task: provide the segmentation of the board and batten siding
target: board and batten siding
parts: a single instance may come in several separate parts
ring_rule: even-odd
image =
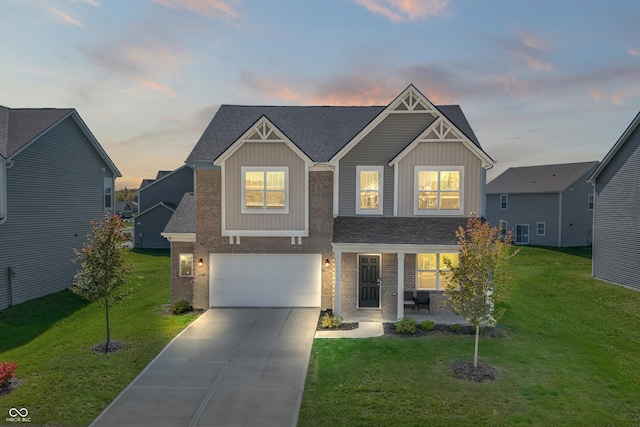
[[[640,126],[627,139],[596,179],[595,188],[594,231],[593,254],[593,273],[594,277],[640,290]]]
[[[465,216],[472,212],[479,214],[482,208],[482,161],[461,142],[422,142],[415,146],[398,164],[398,217],[408,217],[414,215],[415,192],[415,166],[464,166],[462,189],[463,193],[463,215]]]
[[[225,220],[226,230],[284,230],[292,230],[301,231],[305,229],[305,182],[306,166],[303,160],[283,142],[246,142],[225,161],[224,169],[225,203]],[[242,175],[241,168],[247,166],[270,167],[288,167],[288,192],[289,214],[250,214],[242,213]]]
[[[0,226],[0,309],[65,289],[70,286],[79,266],[71,261],[75,257],[74,248],[81,249],[90,230],[91,220],[100,220],[104,217],[103,177],[113,177],[113,174],[73,119],[68,117],[15,157],[13,167],[7,170],[7,192],[8,212],[7,221]],[[8,274],[8,267],[15,267],[16,273],[11,282],[11,292]]]
[[[339,216],[356,216],[356,166],[384,166],[383,185],[383,216],[393,216],[393,206],[394,170],[388,164],[393,158],[416,138],[435,120],[431,114],[406,113],[393,113],[386,118],[347,153],[339,162]]]

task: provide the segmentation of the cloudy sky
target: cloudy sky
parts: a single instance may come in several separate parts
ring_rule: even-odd
[[[640,2],[636,0],[99,0],[1,0],[0,5],[0,53],[0,104],[11,108],[34,107],[75,107],[123,174],[116,186],[137,188],[142,178],[153,178],[158,170],[170,170],[181,166],[220,104],[293,105],[385,105],[412,83],[436,105],[460,104],[484,148],[497,162],[490,179],[511,166],[601,160],[640,109]]]

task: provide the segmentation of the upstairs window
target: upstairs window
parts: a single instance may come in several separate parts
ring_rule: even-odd
[[[594,209],[594,194],[589,194],[588,197],[588,210],[591,211]]]
[[[445,167],[434,168],[436,167],[416,167],[415,172],[415,194],[414,215],[461,215],[463,211],[462,202],[463,192],[462,188],[463,176],[463,167]]]
[[[110,177],[103,177],[104,203],[104,210],[113,210],[113,179]]]
[[[374,214],[381,215],[383,212],[383,199],[382,195],[383,183],[383,166],[356,166],[356,187],[357,191],[356,198],[356,214]]]
[[[242,179],[242,213],[288,213],[288,168],[284,167],[241,167]]]
[[[508,210],[508,195],[506,194],[502,194],[504,195],[500,195],[500,210]]]

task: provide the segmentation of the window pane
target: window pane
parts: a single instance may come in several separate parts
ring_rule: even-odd
[[[460,173],[457,171],[442,171],[440,175],[440,190],[459,190],[460,188],[459,177],[460,179]]]
[[[456,210],[460,209],[460,197],[458,192],[441,192],[441,203],[440,209],[447,210]]]
[[[264,190],[264,172],[245,172],[245,190]]]
[[[179,254],[179,265],[180,263],[179,272],[179,276],[189,276],[193,275],[193,254]]]
[[[431,190],[437,190],[438,186],[438,171],[418,171],[418,191]]]
[[[433,192],[420,191],[418,197],[418,209],[423,210],[432,210],[437,209],[437,193]]]
[[[418,254],[417,258],[418,264],[418,270],[431,270],[436,271],[436,254],[430,253],[424,254]]]
[[[264,191],[246,191],[245,196],[245,207],[250,208],[264,208]]]
[[[449,259],[452,263],[453,267],[457,267],[458,265],[458,253],[443,253],[441,254],[440,255],[440,269],[443,270],[448,270],[448,269],[444,262],[444,258],[445,258]]]
[[[266,172],[266,182],[267,180],[266,189],[269,190],[285,190],[285,172]]]
[[[283,209],[285,206],[285,195],[284,191],[269,191],[266,193],[267,203],[267,208],[274,208]]]
[[[432,272],[418,272],[418,289],[436,289],[436,271]]]
[[[378,192],[361,192],[360,197],[360,209],[379,209],[379,201]]]
[[[379,175],[377,171],[360,171],[360,191],[367,190],[375,190],[375,191],[379,190]]]

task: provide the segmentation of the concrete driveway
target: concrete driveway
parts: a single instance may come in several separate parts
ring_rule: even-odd
[[[125,426],[296,426],[319,309],[301,308],[223,308],[208,310],[173,340],[109,406],[98,417],[90,426]]]

